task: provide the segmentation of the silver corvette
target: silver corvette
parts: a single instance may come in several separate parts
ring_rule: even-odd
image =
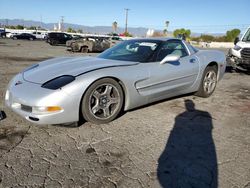
[[[23,117],[32,122],[39,124],[59,124],[71,122],[77,122],[82,117],[86,120],[97,124],[106,123],[115,119],[119,114],[121,110],[127,110],[163,99],[187,93],[191,93],[195,92],[198,96],[205,97],[209,97],[215,89],[217,83],[222,77],[226,68],[225,60],[225,56],[222,52],[210,50],[198,50],[189,44],[182,40],[169,38],[159,39],[154,38],[152,39],[138,39],[125,41],[105,51],[96,57],[64,57],[47,60],[28,68],[14,77],[9,84],[6,92],[5,99],[6,105]]]

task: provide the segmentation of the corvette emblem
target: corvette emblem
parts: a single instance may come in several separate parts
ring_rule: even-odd
[[[15,86],[22,84],[22,82],[21,81],[17,81],[15,84]]]

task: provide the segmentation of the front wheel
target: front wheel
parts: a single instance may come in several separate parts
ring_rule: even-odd
[[[214,91],[216,87],[217,83],[217,68],[214,66],[207,66],[205,70],[203,75],[199,89],[196,94],[198,96],[206,98],[210,96]]]
[[[124,98],[123,91],[119,83],[118,84],[115,80],[108,78],[104,78],[93,83],[86,92],[84,96],[82,101],[81,108],[82,114],[85,120],[96,124],[102,124],[107,123],[113,120],[117,117],[121,110],[123,105]]]
[[[35,40],[31,37],[28,39],[31,41]]]
[[[53,40],[51,40],[49,44],[53,46],[57,45],[57,41]]]

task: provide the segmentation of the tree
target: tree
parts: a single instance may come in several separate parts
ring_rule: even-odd
[[[8,25],[7,27],[6,25],[6,28],[11,29],[16,29],[16,27],[12,25]]]
[[[18,25],[14,28],[22,30],[24,29],[24,26],[20,25]]]
[[[226,36],[219,36],[217,37],[216,37],[214,41],[219,42],[226,42],[227,41]]]
[[[163,31],[163,35],[166,36],[167,36],[167,29],[164,29]]]
[[[201,38],[199,37],[191,37],[191,41],[200,42]]]
[[[118,24],[115,20],[112,24],[113,31],[116,33],[117,32]]]
[[[163,33],[158,31],[154,31],[156,32],[153,32],[152,37],[164,37],[166,35]]]
[[[164,36],[167,36],[169,23],[171,23],[169,21],[165,21],[165,29],[163,31]]]
[[[78,33],[83,33],[83,30],[82,29],[78,29],[77,32]]]
[[[27,28],[29,30],[36,30],[37,29],[36,26],[32,26]]]
[[[191,32],[188,28],[187,30],[183,28],[179,29],[176,29],[173,33],[174,37],[178,37],[178,35],[184,35],[188,38],[190,38]]]
[[[207,42],[211,42],[215,40],[215,37],[211,35],[201,35],[200,38],[202,41]]]
[[[227,42],[231,42],[234,41],[235,38],[239,35],[241,31],[238,29],[232,29],[234,30],[230,30],[226,32],[226,38]]]
[[[126,37],[133,37],[133,35],[128,32],[124,32],[122,35]]]
[[[76,33],[76,31],[70,27],[67,29],[67,32],[72,33]]]

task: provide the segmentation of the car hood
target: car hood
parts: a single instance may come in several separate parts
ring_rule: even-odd
[[[44,61],[40,63],[36,66],[29,68],[24,71],[23,72],[23,79],[27,81],[39,84],[42,84],[54,78],[64,75],[68,75],[77,76],[84,73],[95,70],[104,68],[122,66],[129,66],[138,64],[140,62],[120,61],[112,60],[93,57],[62,57],[58,58],[55,58]]]
[[[246,41],[248,42],[240,41],[237,43],[237,46],[240,46],[242,48],[250,48],[250,42]]]

